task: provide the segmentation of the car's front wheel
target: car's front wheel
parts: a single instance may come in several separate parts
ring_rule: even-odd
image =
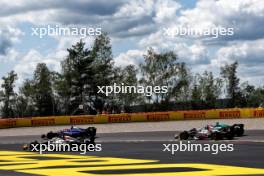
[[[242,124],[234,124],[231,128],[236,136],[240,137],[244,135],[244,125]]]

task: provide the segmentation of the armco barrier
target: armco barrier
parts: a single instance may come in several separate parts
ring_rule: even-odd
[[[218,119],[251,118],[264,118],[264,108],[245,108],[241,109],[237,108],[232,109],[221,109],[203,110],[181,111],[158,112],[136,113],[132,113],[130,114],[126,113],[122,114],[96,115],[69,116],[58,116],[44,117],[24,118],[4,119],[0,119],[0,128],[28,127],[44,126],[59,125],[68,125],[87,124],[110,123],[117,123],[140,122],[154,122],[161,121],[184,120]]]

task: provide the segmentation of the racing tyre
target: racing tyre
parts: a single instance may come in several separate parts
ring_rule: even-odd
[[[56,135],[58,134],[51,132],[53,131],[49,132],[48,132],[46,136],[48,138],[46,139],[51,139],[58,136]]]
[[[90,139],[90,143],[93,144],[95,144],[95,137],[91,137]]]
[[[89,127],[86,129],[86,133],[90,136],[94,138],[95,138],[97,129],[94,127]]]
[[[244,134],[244,124],[234,124],[232,127],[232,129],[235,135],[239,137],[243,136]]]
[[[185,131],[181,133],[180,134],[179,136],[180,140],[188,140],[189,136],[189,133],[186,131]]]
[[[220,140],[221,138],[221,134],[217,132],[213,132],[211,135],[211,139],[214,140]]]
[[[234,138],[234,133],[233,132],[229,132],[226,134],[226,138],[229,140],[233,140]]]

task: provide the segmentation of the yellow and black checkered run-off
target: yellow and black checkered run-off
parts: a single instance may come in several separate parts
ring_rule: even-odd
[[[264,169],[250,168],[230,166],[221,165],[192,163],[170,164],[163,164],[158,161],[152,160],[144,160],[120,158],[103,157],[74,155],[52,154],[48,154],[40,155],[35,153],[6,151],[0,151],[0,176],[13,176],[17,175],[26,176],[90,176],[88,175],[97,176],[105,176],[124,175],[137,176],[141,175],[166,176],[174,175],[187,176],[195,175],[196,176],[214,176],[219,175],[223,176],[228,175],[252,175],[256,174],[260,175],[264,174]]]

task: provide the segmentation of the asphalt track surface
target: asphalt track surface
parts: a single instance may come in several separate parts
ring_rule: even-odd
[[[164,151],[164,144],[179,144],[179,141],[174,139],[175,132],[170,131],[154,132],[113,133],[104,133],[98,134],[97,143],[101,143],[103,150],[100,152],[90,152],[85,155],[81,155],[78,153],[57,153],[41,155],[37,153],[27,152],[23,152],[21,149],[22,144],[30,142],[39,139],[39,136],[22,136],[0,137],[0,176],[70,176],[103,175],[107,176],[114,175],[191,175],[199,176],[220,175],[264,175],[264,130],[250,130],[245,132],[245,136],[229,141],[191,141],[191,143],[198,143],[200,144],[207,143],[211,145],[216,144],[234,144],[234,151],[230,152],[219,152],[217,155],[210,152],[176,152],[173,154],[168,151]]]

